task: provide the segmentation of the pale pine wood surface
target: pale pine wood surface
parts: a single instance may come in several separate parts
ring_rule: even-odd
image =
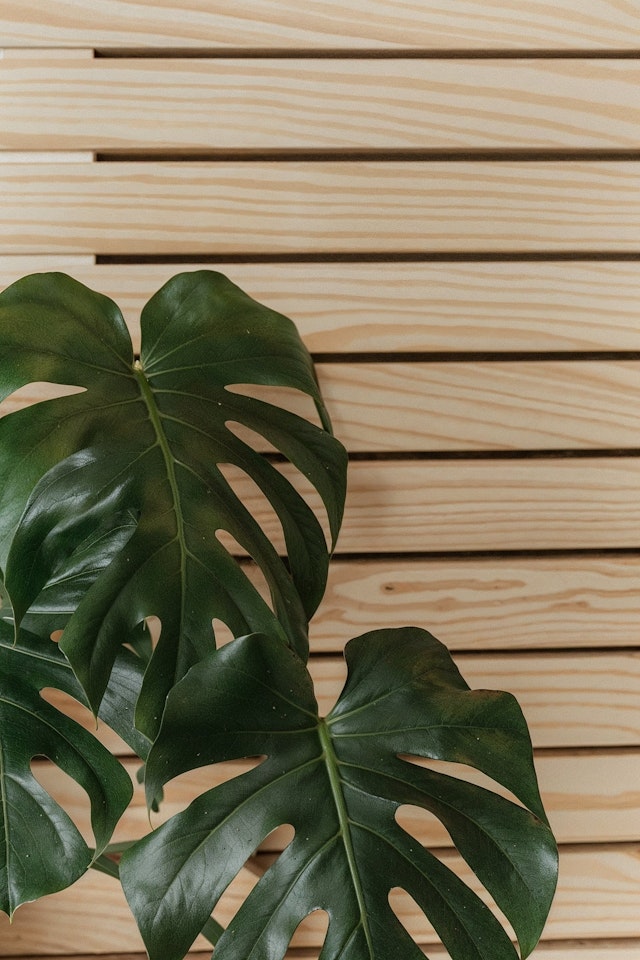
[[[355,455],[383,454],[352,464],[347,515],[326,597],[312,627],[312,667],[323,714],[330,708],[345,675],[339,653],[348,637],[376,627],[418,622],[449,644],[470,684],[513,690],[531,724],[542,791],[562,847],[561,887],[539,950],[540,960],[635,960],[640,956],[638,818],[639,690],[637,356],[612,354],[640,348],[640,271],[635,261],[640,235],[637,160],[596,158],[589,151],[636,150],[638,136],[637,61],[620,55],[639,48],[640,12],[622,0],[425,3],[358,0],[346,8],[328,0],[313,3],[188,0],[178,8],[169,0],[67,0],[35,10],[8,0],[0,11],[0,42],[9,48],[0,68],[1,158],[0,287],[25,272],[59,266],[122,302],[138,347],[140,305],[181,265],[143,262],[145,255],[213,258],[240,286],[293,318],[319,359],[320,380],[338,432]],[[0,956],[45,956],[143,950],[114,882],[91,874],[73,890],[20,910],[12,929],[0,920]],[[287,838],[279,832],[230,891],[220,919],[227,920]],[[167,815],[203,789],[208,770],[168,785]],[[86,803],[54,767],[40,774],[86,824]],[[423,815],[407,809],[408,824],[427,842],[445,847],[449,839]],[[307,957],[317,958],[324,923],[314,916],[296,936]],[[148,830],[139,788],[119,832]],[[403,904],[402,918],[426,946],[434,937],[410,901]],[[296,259],[300,253],[317,262],[241,263],[224,258]],[[94,254],[143,258],[135,264],[93,263]],[[250,499],[273,534],[278,526],[251,490]],[[92,46],[113,49],[127,58],[92,60]],[[170,59],[181,48],[217,55],[201,59]],[[128,748],[106,731],[99,736],[124,757]],[[78,933],[77,903],[95,917]],[[118,150],[139,159],[112,163],[106,157]],[[37,387],[12,400],[13,406],[40,395]],[[555,151],[552,159],[526,158],[531,150]],[[335,353],[360,353],[348,363],[331,360]],[[599,351],[607,356],[572,356],[571,351]],[[104,151],[105,162],[91,163],[93,150]],[[268,59],[242,57],[260,47]]]
[[[640,509],[637,493],[640,476],[640,462],[636,457],[545,458],[490,460],[484,459],[359,461],[351,463],[345,516],[338,543],[339,553],[363,554],[437,551],[587,549],[637,548],[640,537]],[[282,547],[279,523],[244,474],[234,468],[224,468],[225,474],[275,543]],[[309,501],[320,511],[318,499],[309,493]],[[284,474],[293,473],[282,466]]]
[[[636,556],[568,555],[555,556],[443,558],[396,558],[353,561],[336,558],[330,570],[327,592],[311,627],[312,651],[325,652],[340,651],[348,639],[372,629],[414,622],[430,630],[452,650],[530,650],[637,646],[640,617],[640,577]]]
[[[1,164],[0,187],[5,200],[0,230],[0,254],[31,254],[42,251],[77,254],[269,254],[386,253],[585,251],[621,252],[636,250],[640,237],[640,164],[634,161],[448,162],[315,161],[220,163],[137,162]]]
[[[415,452],[536,450],[637,447],[640,439],[640,412],[635,401],[640,387],[640,361],[537,362],[336,364],[317,364],[317,374],[336,434],[350,452]],[[51,384],[29,384],[8,398],[0,405],[0,416],[61,393]],[[304,395],[267,388],[250,392],[315,420],[312,403]],[[252,434],[247,441],[260,450],[267,449],[266,441]]]
[[[536,960],[600,960],[637,960],[638,943],[625,938],[613,940],[595,940],[590,942],[578,940],[539,944],[532,956]],[[101,954],[101,960],[146,960],[146,956],[138,953],[128,953],[124,954]],[[315,960],[316,954],[312,951],[301,949],[288,951],[287,960]],[[430,960],[449,960],[449,956],[443,948],[436,945],[427,947]],[[211,960],[211,949],[205,952],[193,951],[188,954],[187,960]],[[74,955],[59,956],[59,960],[96,960],[92,955]]]
[[[632,350],[640,350],[640,265],[636,262],[570,261],[497,262],[263,263],[217,263],[212,265],[257,299],[293,318],[311,351],[332,353],[359,352],[382,354],[390,352]],[[131,330],[136,350],[140,347],[139,316],[143,305],[162,284],[179,271],[201,269],[203,264],[93,264],[91,256],[0,256],[0,288],[27,274],[47,270],[62,270],[118,302]]]
[[[455,660],[471,688],[508,690],[518,698],[530,728],[533,744],[538,747],[552,748],[640,746],[640,719],[636,708],[640,691],[640,653],[634,650],[621,652],[541,653],[510,655],[455,654]],[[346,677],[346,669],[342,658],[312,658],[310,665],[321,715],[326,715],[335,703]],[[45,697],[91,730],[96,728],[90,713],[63,694],[51,691]],[[100,738],[121,753],[123,748],[110,732],[100,730]]]
[[[547,815],[559,843],[625,842],[635,840],[640,809],[640,751],[595,751],[587,753],[545,752],[536,754],[536,768]],[[159,814],[150,816],[154,828],[181,811],[196,797],[227,779],[240,775],[249,769],[250,763],[234,762],[193,771],[166,784],[163,803]],[[86,794],[57,768],[40,761],[34,764],[34,771],[39,781],[58,801],[78,826],[88,843],[93,843]],[[115,843],[130,841],[148,834],[150,830],[143,789],[135,780],[140,761],[124,759],[124,763],[135,786],[134,799],[118,825],[114,838]],[[423,811],[407,806],[399,814],[399,822],[422,843],[434,847],[450,847],[451,839],[438,820]],[[507,792],[468,768],[429,762],[429,766],[484,786],[488,785],[503,796],[509,796]],[[286,831],[277,830],[260,845],[262,851],[277,852],[287,842]]]
[[[143,951],[141,940],[118,885],[110,878],[90,871],[73,888],[19,909],[11,926],[5,916],[0,917],[0,956],[47,956],[74,953],[101,953],[106,943],[111,952]],[[640,916],[637,909],[637,893],[640,882],[640,858],[637,844],[593,845],[582,847],[567,846],[561,850],[561,872],[557,896],[543,938],[550,940],[583,938],[640,937]],[[227,923],[257,880],[256,874],[244,868],[233,888],[228,890],[215,915],[220,922]],[[434,934],[413,903],[398,903],[403,921],[421,943],[434,943]],[[310,923],[297,933],[291,945],[318,949],[324,930],[323,919],[314,915]],[[458,870],[479,893],[478,885],[450,851],[442,850],[441,857],[447,864]],[[80,896],[91,920],[79,931],[76,926],[77,907]],[[263,866],[269,865],[270,855],[264,855]],[[197,943],[199,950],[206,947],[201,938]]]
[[[453,7],[444,0],[352,0],[347,7],[332,0],[319,0],[311,6],[303,6],[291,0],[264,3],[259,0],[240,0],[231,7],[223,0],[132,0],[59,0],[54,6],[25,8],[18,0],[4,0],[0,20],[0,33],[6,46],[93,46],[109,48],[232,48],[421,50],[482,49],[497,50],[528,49],[576,50],[636,49],[640,32],[640,16],[634,4],[618,0],[563,0],[551,6],[542,0],[533,0],[525,5],[515,0],[461,0]]]
[[[19,150],[84,149],[100,151],[179,150],[376,150],[537,149],[635,149],[640,141],[639,68],[635,60],[453,60],[405,59],[383,60],[270,59],[254,61],[249,70],[245,59],[190,60],[49,58],[41,51],[31,59],[11,57],[0,63],[0,149]]]

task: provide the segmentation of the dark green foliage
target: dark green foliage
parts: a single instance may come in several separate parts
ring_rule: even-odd
[[[260,881],[216,946],[219,960],[244,960],[249,956],[282,960],[298,923],[313,909],[328,910],[330,923],[322,960],[422,957],[390,910],[387,896],[393,887],[404,887],[423,908],[455,960],[517,960],[513,946],[492,913],[452,872],[397,825],[394,814],[402,803],[424,807],[442,820],[456,844],[513,924],[525,956],[535,947],[550,905],[556,866],[555,846],[538,795],[526,725],[516,701],[508,694],[469,690],[443,645],[422,630],[378,631],[351,641],[346,650],[349,674],[342,696],[326,720],[318,717],[312,683],[303,663],[275,639],[254,635],[236,641],[194,667],[169,695],[162,727],[147,763],[147,787],[151,798],[173,776],[207,764],[253,755],[266,757],[259,767],[206,793],[124,855],[120,878],[153,960],[178,960],[186,953],[226,887],[257,846],[274,828],[287,823],[296,829],[293,841]],[[529,810],[479,787],[403,760],[401,754],[474,765],[520,797]]]
[[[226,887],[271,830],[290,823],[295,837],[262,878],[216,945],[216,960],[281,960],[301,919],[319,908],[331,919],[319,960],[416,960],[423,956],[389,907],[389,890],[399,886],[415,898],[455,960],[516,960],[518,955],[498,918],[447,866],[400,827],[395,816],[402,805],[420,806],[441,820],[462,856],[513,926],[523,958],[535,947],[547,915],[557,876],[557,852],[538,794],[529,737],[519,706],[509,694],[469,690],[443,645],[417,627],[372,632],[347,644],[348,681],[330,716],[320,719],[308,670],[307,626],[322,597],[345,500],[347,455],[333,435],[316,383],[312,362],[291,321],[258,304],[218,273],[198,271],[169,280],[143,310],[141,358],[136,360],[125,324],[116,305],[60,273],[29,276],[0,294],[0,400],[28,382],[49,381],[83,389],[0,419],[0,670],[0,907],[10,913],[22,902],[69,886],[90,864],[117,877],[117,865],[100,855],[130,797],[131,785],[119,763],[93,737],[41,698],[42,688],[55,687],[90,705],[145,762],[148,805],[156,805],[167,780],[200,766],[247,757],[265,758],[254,769],[207,792],[149,836],[129,847],[122,861],[121,880],[153,960],[181,960],[200,930],[216,940],[220,932],[209,916]],[[90,797],[96,851],[90,850],[72,822],[32,776],[31,761],[46,756],[78,781]],[[229,464],[256,484],[279,519],[287,557],[283,557],[224,476]],[[318,422],[230,388],[248,385],[290,387],[312,399]],[[278,466],[287,460],[318,493],[326,511],[330,544],[319,519]],[[258,566],[266,582],[268,599],[248,579],[245,562],[216,535],[223,530]],[[515,801],[464,780],[465,765],[477,768],[515,797]],[[237,639],[216,651],[213,619],[224,621]],[[264,455],[243,439],[247,429],[277,454]],[[161,621],[160,639],[152,646],[145,623],[152,616]],[[460,763],[461,779],[428,761]],[[57,629],[64,631],[59,647],[49,638]]]

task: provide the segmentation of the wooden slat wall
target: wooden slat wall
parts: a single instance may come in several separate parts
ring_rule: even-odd
[[[619,0],[494,0],[353,0],[349,3],[245,0],[72,0],[32,5],[5,0],[0,7],[0,287],[29,272],[61,268],[121,303],[137,345],[141,304],[173,273],[207,264],[224,272],[258,298],[294,318],[313,353],[337,431],[353,455],[347,514],[325,600],[312,626],[313,670],[323,710],[329,708],[345,675],[340,652],[348,637],[375,627],[417,623],[446,641],[471,684],[509,689],[519,697],[531,726],[543,794],[562,849],[559,893],[536,957],[540,960],[636,960],[640,955],[640,408],[640,64],[640,5]],[[142,944],[115,883],[90,873],[72,890],[19,910],[12,927],[0,920],[0,957],[142,960]],[[36,774],[88,830],[86,801],[65,776],[40,763]],[[222,905],[223,920],[286,838],[271,836]],[[201,771],[169,785],[164,817],[178,810],[218,771]],[[400,914],[433,960],[445,960],[428,926],[409,902],[398,902]],[[324,925],[314,916],[297,935],[292,956],[317,958]],[[410,810],[406,825],[453,862],[446,835]],[[139,835],[148,829],[139,789],[117,835]],[[51,394],[33,384],[6,401],[2,413]],[[135,775],[135,763],[108,729],[97,732]],[[68,710],[91,727],[76,704]]]

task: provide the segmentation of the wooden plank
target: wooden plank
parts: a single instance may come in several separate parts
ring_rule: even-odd
[[[223,263],[214,266],[260,301],[294,318],[309,348],[317,352],[365,352],[371,354],[389,352],[599,350],[640,350],[640,262],[527,261],[523,262],[319,263],[255,264]],[[162,284],[179,271],[202,269],[198,264],[91,264],[91,257],[21,256],[0,256],[0,289],[27,274],[47,270],[61,270],[114,299],[121,306],[139,351],[139,316],[143,305]]]
[[[627,747],[640,745],[640,652],[633,650],[613,653],[604,652],[536,653],[511,655],[454,653],[454,658],[471,688],[509,690],[519,700],[530,728],[535,747],[554,748]],[[311,658],[310,666],[321,716],[328,713],[338,697],[346,676],[345,660],[341,657]],[[49,691],[45,698],[68,714],[92,732],[96,728],[88,711],[59,691]],[[116,752],[129,753],[128,749],[100,726],[98,736]]]
[[[638,548],[640,541],[640,458],[630,457],[553,459],[544,457],[531,459],[423,461],[354,461],[350,466],[346,511],[338,545],[340,553],[361,554],[439,551],[581,549]],[[280,528],[274,514],[241,472],[229,467],[222,469],[250,510],[261,521],[268,536],[282,548]],[[318,499],[309,493],[309,501],[321,513]],[[293,472],[283,465],[282,470],[288,477]]]
[[[562,843],[637,841],[640,831],[640,754],[636,751],[594,751],[587,753],[542,753],[536,757],[536,768],[545,807],[557,840]],[[154,828],[185,808],[193,799],[227,779],[240,775],[249,769],[249,762],[232,762],[190,772],[167,784],[160,813],[151,817]],[[57,800],[78,826],[89,843],[93,843],[86,794],[56,767],[41,762],[34,764],[37,779]],[[134,799],[116,828],[114,842],[119,843],[145,836],[150,830],[143,789],[135,780],[139,761],[125,759],[124,763],[135,785]],[[407,806],[400,811],[399,822],[422,843],[430,847],[448,847],[453,843],[441,823],[423,811]],[[463,779],[496,788],[474,770],[453,765],[435,764],[437,769]],[[261,844],[262,851],[279,851],[288,841],[284,831],[277,830]],[[500,795],[509,796],[508,792],[498,788]]]
[[[640,949],[640,940],[630,940],[626,938],[617,940],[567,941],[551,943],[541,943],[536,949],[534,956],[536,960],[637,960]],[[287,952],[287,960],[317,960],[317,952],[301,949],[296,949]],[[147,954],[100,954],[100,960],[147,960]],[[450,960],[448,953],[436,945],[431,945],[428,950],[430,960]],[[211,960],[211,950],[204,952],[190,952],[187,956],[187,960]],[[59,960],[95,960],[95,955],[81,955],[73,954],[59,957]],[[29,960],[38,960],[32,956]]]
[[[640,413],[635,402],[640,384],[640,365],[633,363],[473,363],[375,364],[325,364],[318,367],[321,388],[332,418],[336,434],[351,452],[410,451],[583,449],[590,447],[637,447],[640,434]]]
[[[404,623],[416,623],[429,629],[452,650],[514,650],[625,647],[637,646],[640,617],[640,567],[637,556],[565,555],[545,557],[469,558],[344,560],[336,557],[331,566],[325,596],[310,628],[312,651],[338,652],[350,638],[374,628],[391,627]]]
[[[635,60],[550,60],[316,59],[212,60],[128,59],[62,60],[33,50],[33,58],[9,58],[0,63],[0,148],[22,150],[81,149],[100,151],[154,150],[215,151],[395,149],[635,149],[640,141],[640,107],[637,96],[640,68]]]
[[[636,361],[608,362],[473,362],[457,363],[319,364],[316,371],[337,435],[350,452],[403,452],[583,449],[588,448],[636,448],[640,437],[640,412],[636,400],[640,386],[640,364]],[[29,384],[0,404],[0,416],[61,393],[52,384]],[[315,421],[314,405],[301,394],[271,387],[249,391]],[[269,447],[252,434],[247,441],[265,452]]]
[[[640,27],[637,9],[621,0],[594,0],[587,6],[580,0],[562,0],[552,5],[536,0],[523,5],[514,0],[459,0],[455,7],[443,2],[424,3],[419,0],[353,0],[346,6],[321,0],[308,7],[291,0],[266,5],[262,0],[240,0],[231,7],[223,0],[189,0],[188,4],[169,0],[90,0],[60,0],[51,8],[37,5],[26,12],[19,0],[4,0],[0,17],[0,35],[5,46],[89,46],[112,48],[234,48],[426,50],[490,49],[495,50],[575,50],[637,49]]]
[[[119,886],[110,878],[89,871],[73,888],[20,908],[10,926],[5,916],[0,917],[0,956],[26,955],[30,958],[73,954],[78,948],[78,922],[79,908],[90,921],[82,925],[82,949],[85,953],[116,952],[143,952],[142,944]],[[574,939],[640,938],[640,919],[637,909],[637,897],[640,881],[640,863],[636,844],[566,848],[561,853],[561,874],[557,897],[542,938],[553,942],[566,938]],[[226,902],[217,916],[225,924],[258,879],[245,869],[236,887],[225,896]],[[434,942],[434,936],[426,922],[411,903],[402,905],[402,919],[422,943]],[[324,927],[316,921],[296,935],[293,946],[318,948]],[[455,865],[454,854],[444,851],[442,857],[451,867]],[[199,940],[197,948],[203,950],[206,944]]]
[[[123,255],[164,254],[318,255],[331,253],[372,254],[415,254],[469,252],[636,251],[640,240],[640,164],[634,161],[586,162],[468,161],[330,162],[139,162],[82,164],[1,164],[0,186],[4,199],[0,244],[0,254],[46,253]]]

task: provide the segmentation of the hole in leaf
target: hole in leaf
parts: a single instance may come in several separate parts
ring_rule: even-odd
[[[275,446],[267,440],[258,432],[236,421],[230,420],[225,422],[225,425],[232,434],[245,443],[254,450],[261,453],[270,453],[279,452]]]
[[[506,788],[481,771],[467,764],[462,763],[439,761],[407,755],[403,755],[400,759],[417,766],[427,767],[442,774],[482,787],[507,799],[522,807],[520,801]]]
[[[314,402],[310,396],[302,391],[293,388],[264,384],[232,384],[225,387],[228,392],[260,400],[293,413],[319,426],[320,422]]]
[[[217,904],[213,913],[214,919],[224,927],[228,926],[253,889],[259,881],[259,876],[245,865],[241,869],[228,886]]]
[[[418,904],[404,889],[398,887],[391,890],[389,896],[389,904],[405,930],[419,943],[436,943],[441,945],[438,935]],[[439,860],[467,885],[486,905],[505,929],[510,937],[515,941],[515,935],[510,925],[491,896],[482,885],[461,856],[454,848],[439,854]],[[444,957],[450,957],[445,951]],[[442,944],[442,950],[446,950]]]
[[[41,381],[35,381],[21,387],[12,393],[0,403],[0,417],[7,415],[29,406],[49,400],[86,392],[86,388],[72,385],[52,383]]]
[[[161,620],[156,616],[149,616],[145,618],[147,629],[151,639],[151,643],[154,648],[157,643],[161,632]]]
[[[163,788],[164,797],[158,814],[153,815],[154,827],[184,809],[194,800],[207,791],[245,774],[258,766],[266,759],[263,755],[231,761],[207,764],[181,774],[170,781]]]
[[[218,648],[225,645],[234,639],[234,633],[222,620],[215,618],[212,621],[212,628],[214,633],[216,645]]]
[[[58,629],[53,631],[50,635],[50,639],[55,643],[59,643],[62,637],[63,633],[63,629]]]
[[[280,853],[290,844],[295,835],[295,830],[291,824],[284,824],[274,830],[263,840],[258,849],[262,853]]]
[[[511,926],[491,895],[483,886],[461,855],[456,849],[442,851],[438,858],[469,887],[486,905],[505,929],[510,937],[515,940],[515,934]]]
[[[398,825],[423,846],[430,848],[435,847],[450,846],[452,842],[448,832],[439,819],[432,813],[417,806],[405,804],[396,811],[395,818]]]
[[[318,948],[324,941],[327,934],[329,923],[329,916],[326,910],[316,909],[307,915],[300,923],[296,929],[291,941],[291,947],[308,948]]]
[[[243,470],[231,463],[218,464],[221,473],[236,495],[280,554],[285,552],[282,526],[275,510],[256,482]],[[240,556],[247,556],[247,548],[239,544],[228,531],[221,528],[216,533],[217,537],[230,552],[240,551]],[[229,549],[227,541],[236,549]]]
[[[90,845],[94,843],[91,825],[91,808],[88,795],[77,782],[60,768],[44,757],[34,757],[30,765],[33,776],[50,797],[63,809],[75,824],[85,841]]]
[[[112,753],[117,756],[125,756],[131,753],[131,748],[101,720],[96,721],[90,709],[65,692],[55,688],[43,688],[40,692],[41,698],[90,733]]]
[[[389,904],[400,923],[415,942],[441,945],[441,941],[433,927],[426,918],[422,910],[415,900],[404,889],[397,887],[391,890],[389,894]],[[449,953],[445,953],[445,957],[449,957]]]

